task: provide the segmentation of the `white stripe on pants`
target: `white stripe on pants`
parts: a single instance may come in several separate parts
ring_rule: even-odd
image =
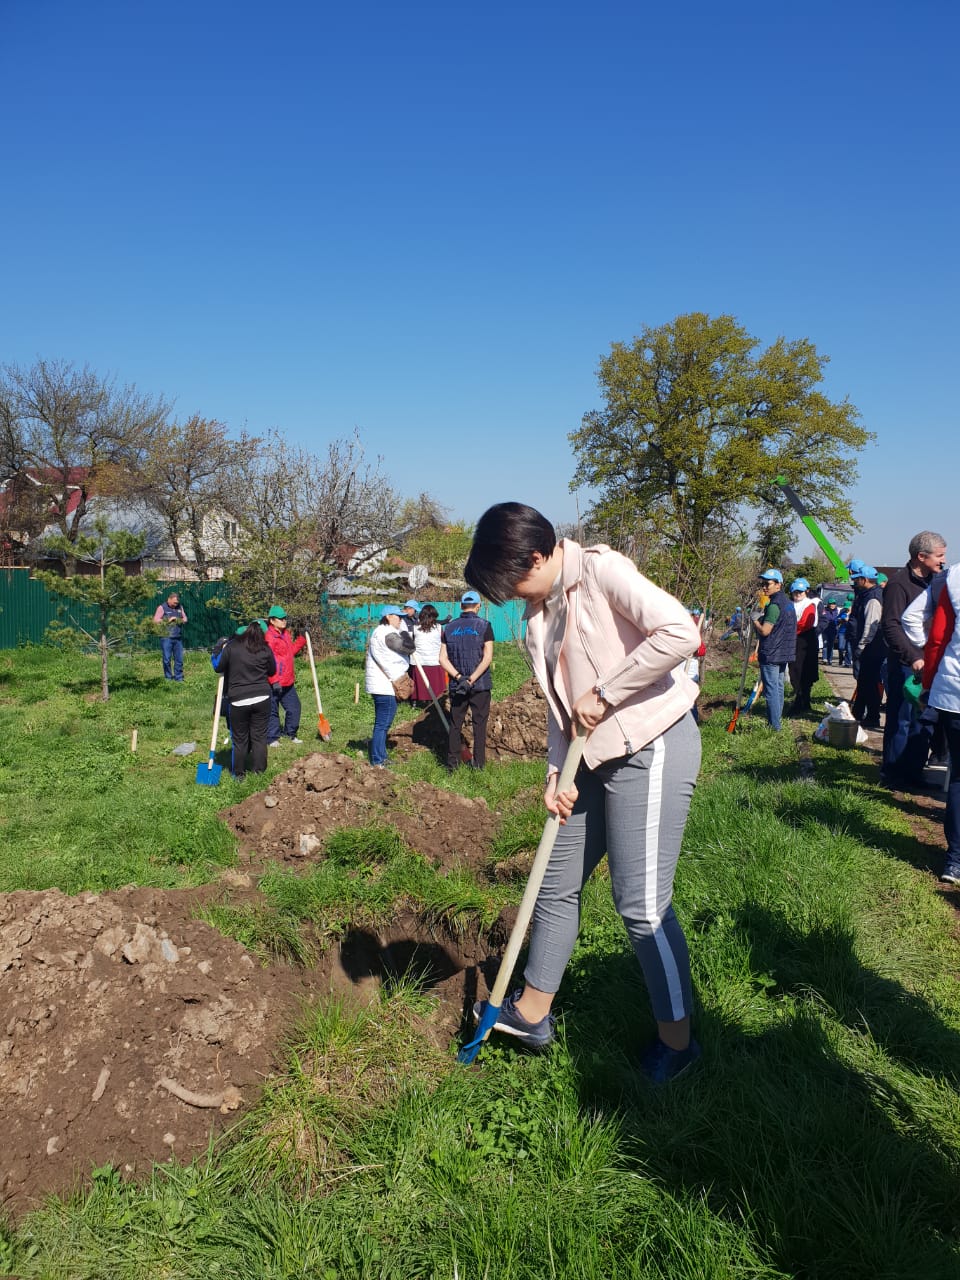
[[[592,770],[581,767],[577,777],[579,797],[573,813],[559,833],[535,910],[525,977],[529,984],[544,992],[557,992],[579,930],[582,888],[606,852],[614,900],[643,971],[657,1021],[676,1021],[690,1014],[692,999],[687,943],[671,905],[673,882],[686,819],[700,763],[700,735],[692,716],[687,714],[657,739],[637,753],[610,761]]]

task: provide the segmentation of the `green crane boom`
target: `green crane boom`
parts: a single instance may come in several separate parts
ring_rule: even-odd
[[[835,569],[840,580],[845,580],[848,576],[848,571],[845,564],[794,491],[783,476],[777,476],[777,483],[783,491],[790,505],[800,518],[803,523]]]

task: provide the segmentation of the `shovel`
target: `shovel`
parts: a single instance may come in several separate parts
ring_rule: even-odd
[[[198,764],[196,778],[197,785],[218,786],[222,772],[222,766],[214,764],[214,753],[216,745],[224,684],[224,676],[220,675],[218,682],[209,757],[207,762]]]
[[[432,688],[432,684],[427,677],[418,655],[414,652],[411,656],[429,693],[434,706],[435,707],[443,725],[445,731],[449,732],[449,723]]]
[[[560,825],[559,814],[548,815],[514,925],[491,993],[477,1028],[475,1038],[458,1052],[458,1062],[466,1065],[473,1061],[497,1020],[542,884]],[[585,730],[578,724],[576,735],[568,747],[566,756],[556,787],[557,793],[567,790],[572,783],[583,754],[586,738]]]
[[[323,713],[316,668],[309,632],[304,632],[317,705],[318,715],[317,727],[318,735],[323,741],[329,741],[332,736],[332,729],[328,720]]]

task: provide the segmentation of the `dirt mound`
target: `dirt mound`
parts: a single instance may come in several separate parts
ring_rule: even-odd
[[[411,784],[345,755],[316,753],[301,760],[271,783],[269,790],[252,796],[220,814],[238,836],[243,857],[256,864],[269,860],[303,864],[323,856],[324,838],[338,828],[378,824],[394,826],[408,845],[440,868],[484,865],[499,821],[482,798],[469,799],[424,783]]]
[[[146,1174],[152,1164],[175,1156],[184,1162],[205,1151],[211,1133],[232,1124],[259,1096],[261,1085],[276,1066],[277,1046],[305,1002],[330,998],[372,1001],[380,988],[412,978],[438,1002],[420,1017],[419,1033],[444,1050],[469,1021],[473,1001],[487,995],[516,912],[507,907],[488,932],[425,921],[407,910],[382,927],[352,928],[308,970],[260,965],[243,948],[192,916],[207,891],[132,890],[70,898],[57,891],[0,895],[0,992],[6,1019],[0,1040],[0,1105],[6,1130],[0,1167],[0,1198],[6,1211],[18,1216],[50,1193],[67,1194],[98,1165],[113,1164],[127,1176]]]
[[[492,705],[488,725],[486,749],[488,760],[541,759],[546,755],[547,704],[537,680],[530,680],[512,695]],[[447,735],[432,704],[420,719],[394,726],[390,734],[400,750],[421,747],[431,750],[442,759],[446,759]],[[464,743],[472,746],[472,731],[468,720],[463,735]]]
[[[0,1001],[5,1012],[0,1034],[0,1103],[5,1129],[0,1188],[5,1207],[19,1211],[44,1192],[66,1192],[95,1165],[114,1163],[130,1174],[174,1155],[187,1159],[205,1147],[211,1130],[222,1127],[237,1109],[253,1100],[271,1069],[279,1032],[308,989],[303,976],[288,968],[264,968],[240,946],[193,917],[198,894],[137,889],[71,898],[56,891],[0,895]]]

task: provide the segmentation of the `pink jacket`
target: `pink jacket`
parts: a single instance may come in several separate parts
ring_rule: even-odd
[[[701,639],[695,623],[681,603],[643,576],[628,558],[604,545],[587,548],[564,538],[562,584],[567,603],[567,617],[554,686],[548,678],[544,653],[544,618],[541,604],[527,606],[526,646],[549,706],[548,743],[548,774],[560,769],[570,734],[572,706],[581,695],[600,684],[609,707],[598,727],[588,736],[583,759],[589,767],[641,750],[682,717],[696,701],[698,687],[674,668],[698,649]]]

